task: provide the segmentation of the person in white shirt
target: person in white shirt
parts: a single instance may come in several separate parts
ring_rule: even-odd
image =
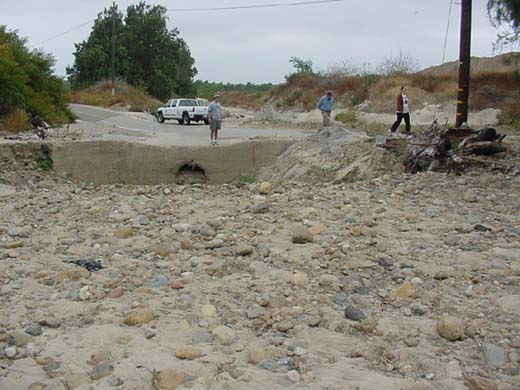
[[[212,145],[217,145],[218,132],[221,128],[222,124],[222,109],[220,103],[220,95],[215,95],[212,103],[208,107],[208,116],[210,131],[210,141]]]
[[[409,108],[409,102],[408,98],[406,94],[406,85],[403,85],[397,98],[397,110],[396,108],[397,119],[389,130],[390,135],[394,134],[400,125],[403,119],[405,120],[406,129],[405,132],[406,135],[410,135],[411,133],[410,115]]]

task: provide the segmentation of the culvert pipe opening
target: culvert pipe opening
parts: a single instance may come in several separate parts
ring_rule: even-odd
[[[204,169],[197,164],[192,161],[191,162],[183,164],[178,170],[176,174],[175,181],[178,184],[205,184],[208,180]]]

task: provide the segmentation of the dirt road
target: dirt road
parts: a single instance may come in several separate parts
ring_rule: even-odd
[[[159,123],[150,115],[139,113],[120,112],[91,106],[73,104],[71,107],[72,111],[78,116],[80,122],[86,122],[127,131],[139,133],[139,135],[147,135],[154,134],[167,135],[170,141],[179,145],[206,145],[209,141],[209,131],[207,126],[203,124],[192,124],[188,126],[180,125],[175,121],[167,121],[163,124]],[[241,127],[237,124],[224,119],[223,128],[220,133],[220,139],[223,141],[237,140],[247,137],[259,137],[257,136],[275,137],[279,136],[302,137],[308,134],[308,132],[293,130],[265,128],[255,128]]]

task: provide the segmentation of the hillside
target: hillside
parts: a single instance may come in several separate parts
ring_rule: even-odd
[[[429,109],[450,111],[455,102],[457,87],[457,63],[449,63],[441,66],[429,68],[414,74],[381,75],[377,74],[334,74],[320,73],[294,74],[288,77],[285,83],[274,87],[266,93],[265,104],[261,112],[271,112],[275,114],[264,115],[263,120],[281,117],[275,113],[312,113],[318,99],[327,90],[333,91],[336,99],[336,119],[350,126],[359,126],[359,119],[367,114],[393,114],[395,102],[400,86],[407,85],[409,95],[413,102],[413,110]],[[501,110],[499,120],[501,124],[519,127],[520,101],[520,62],[509,54],[488,58],[473,58],[469,104],[470,110],[474,112],[490,109]],[[248,101],[243,99],[242,106]],[[224,105],[228,103],[224,98]]]
[[[112,98],[111,93],[111,81],[101,81],[83,90],[69,92],[68,99],[70,103],[82,104],[115,109],[119,107],[126,110],[139,112],[142,111],[153,111],[163,103],[155,98],[136,88],[125,83],[118,83],[116,91],[116,96]]]
[[[495,73],[510,73],[516,71],[520,71],[520,52],[513,52],[491,57],[471,57],[471,70],[472,74]],[[458,71],[458,60],[440,65],[427,68],[418,73],[424,75],[443,76],[447,75],[451,76],[456,75]]]

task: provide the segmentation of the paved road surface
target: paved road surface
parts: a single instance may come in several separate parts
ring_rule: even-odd
[[[71,109],[78,117],[80,121],[94,123],[105,126],[143,133],[153,133],[163,135],[175,140],[175,143],[184,144],[200,144],[209,142],[209,131],[208,126],[202,123],[186,126],[178,124],[177,121],[169,120],[162,124],[155,121],[150,115],[120,112],[101,108],[83,105],[71,104]],[[244,137],[267,136],[289,136],[302,137],[310,133],[307,131],[303,131],[283,129],[265,129],[237,127],[227,127],[225,119],[222,130],[219,134],[219,139],[224,140],[237,140]]]

